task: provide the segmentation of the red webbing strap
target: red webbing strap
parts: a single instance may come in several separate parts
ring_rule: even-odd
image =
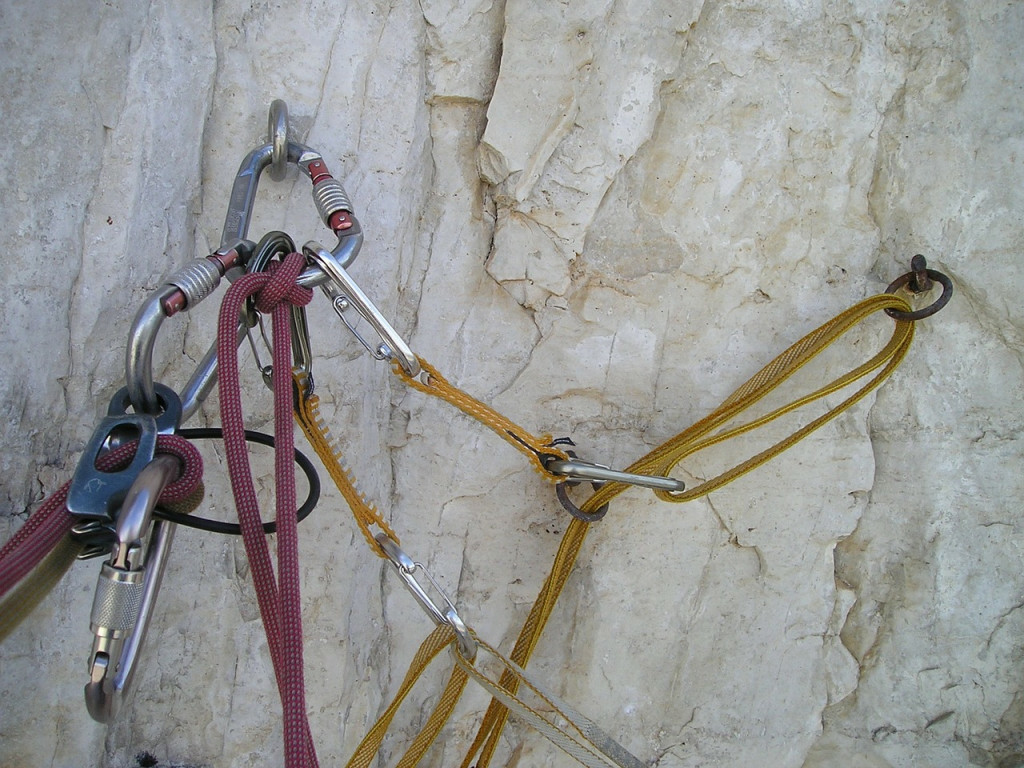
[[[306,713],[305,700],[294,464],[294,443],[292,405],[290,305],[304,306],[312,299],[312,291],[295,284],[305,262],[301,254],[292,253],[281,262],[271,262],[266,272],[249,274],[236,281],[227,292],[220,309],[218,333],[219,395],[226,456],[234,498],[283,707],[285,765],[289,768],[316,768],[318,763]],[[237,352],[237,325],[244,300],[255,293],[257,310],[272,317],[276,503],[278,577],[275,577],[249,464],[242,413]]]
[[[70,481],[48,497],[41,506],[0,550],[0,597],[2,597],[29,573],[59,542],[79,519],[69,513],[66,504]],[[166,488],[160,499],[160,503],[172,503],[185,500],[196,490],[202,477],[202,459],[196,448],[183,438],[171,435],[159,435],[157,441],[156,452],[175,456],[180,460],[182,468],[181,475]],[[102,455],[96,461],[97,469],[108,472],[123,469],[131,463],[137,448],[137,441],[131,441]]]

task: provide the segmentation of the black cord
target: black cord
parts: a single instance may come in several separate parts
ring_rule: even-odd
[[[208,532],[232,535],[241,535],[241,525],[185,514],[173,512],[158,508],[154,513],[155,517],[177,524]],[[312,511],[318,502],[321,488],[319,478],[312,462],[296,448],[293,458],[306,477],[309,489],[307,497],[296,512],[297,521],[302,522]],[[180,430],[176,433],[182,437],[195,440],[223,438],[222,428],[194,428]],[[245,429],[245,440],[270,447],[274,447],[274,436]],[[263,523],[264,532],[273,534],[276,530],[276,522]]]

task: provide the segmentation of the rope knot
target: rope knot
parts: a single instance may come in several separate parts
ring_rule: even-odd
[[[263,314],[270,314],[282,302],[297,306],[304,306],[312,300],[313,293],[311,289],[300,286],[296,282],[305,264],[305,258],[300,253],[290,253],[282,261],[269,263],[265,272],[255,274],[263,278],[261,286],[255,294],[255,308]]]

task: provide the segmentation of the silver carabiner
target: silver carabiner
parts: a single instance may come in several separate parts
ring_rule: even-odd
[[[312,353],[305,306],[291,305],[291,344],[293,359],[292,371],[297,374],[304,375],[308,381],[306,395],[312,394],[314,389],[312,373]],[[254,273],[266,270],[268,263],[276,256],[283,256],[294,251],[294,244],[284,232],[266,234],[247,265],[247,272]],[[245,320],[247,327],[246,332],[252,351],[265,383],[271,389],[273,368],[271,364],[264,365],[251,332],[252,327],[258,325],[265,345],[272,356],[272,347],[267,338],[262,321],[255,309],[254,305],[250,303],[245,311],[252,317]]]
[[[584,480],[601,483],[613,482],[672,492],[679,492],[685,490],[685,482],[673,478],[660,476],[644,475],[613,470],[605,466],[575,458],[569,460],[553,459],[546,462],[545,467],[548,471],[577,481]]]
[[[84,689],[86,707],[91,717],[98,722],[107,723],[115,716],[124,693],[131,684],[140,649],[148,628],[173,535],[174,524],[151,520],[158,498],[178,472],[178,460],[169,455],[158,455],[142,470],[128,492],[115,524],[115,540],[110,559],[103,564],[98,579],[89,625],[95,636],[89,659],[89,680]]]
[[[377,359],[395,359],[408,376],[415,377],[420,371],[419,361],[408,345],[332,254],[316,242],[310,241],[303,248],[303,253],[328,279],[321,284],[321,288],[331,302],[335,311],[360,343]],[[359,332],[354,322],[348,318],[352,309],[371,326],[381,341],[377,344],[371,344]]]
[[[362,231],[355,217],[351,203],[341,183],[331,175],[320,153],[290,138],[288,131],[287,106],[282,100],[275,100],[271,105],[268,122],[269,142],[252,150],[242,161],[233,184],[221,240],[222,247],[247,237],[260,176],[264,169],[271,167],[271,177],[276,180],[283,180],[288,163],[296,166],[311,180],[313,201],[324,224],[338,236],[338,242],[331,252],[344,266],[348,266],[356,257],[363,241]],[[234,280],[243,273],[243,264],[228,271],[228,278]]]
[[[338,236],[338,243],[330,252],[339,263],[347,266],[355,259],[363,241],[363,234],[343,186],[329,172],[322,156],[312,149],[288,138],[287,107],[278,99],[270,106],[268,142],[252,150],[242,161],[233,184],[219,249],[210,256],[196,260],[168,279],[166,284],[142,305],[133,323],[126,352],[126,382],[131,402],[136,413],[159,414],[160,404],[155,390],[152,362],[156,336],[165,318],[195,305],[218,287],[223,277],[233,280],[243,274],[247,260],[252,254],[253,244],[247,237],[260,176],[270,166],[272,178],[282,174],[288,164],[296,165],[311,181],[313,201],[322,220]],[[216,344],[209,349],[182,390],[183,420],[187,420],[198,408],[217,380]],[[304,274],[303,285],[316,285],[326,279],[322,272],[311,268]],[[238,342],[244,341],[246,328],[240,324]]]
[[[404,552],[394,540],[384,533],[377,533],[375,539],[409,590],[421,606],[436,624],[450,626],[454,631],[463,657],[471,661],[476,658],[477,644],[469,630],[459,615],[454,604],[421,563],[416,562]],[[443,600],[447,607],[443,610],[436,605],[415,577],[415,571],[421,571]]]

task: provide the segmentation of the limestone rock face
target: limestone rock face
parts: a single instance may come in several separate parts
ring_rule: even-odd
[[[366,241],[350,272],[417,352],[456,384],[536,434],[571,436],[581,457],[622,468],[704,416],[789,344],[905,272],[914,252],[954,279],[957,293],[944,311],[918,325],[909,357],[880,390],[766,465],[704,498],[678,506],[630,489],[591,530],[529,669],[650,766],[1014,766],[1024,764],[1022,445],[1024,185],[1024,6],[1004,2],[826,3],[492,0],[289,4],[214,2],[68,4],[47,1],[0,9],[2,112],[10,138],[0,155],[4,238],[0,403],[4,416],[2,541],[69,477],[94,426],[124,379],[124,350],[133,313],[169,272],[217,248],[238,163],[264,139],[270,100],[288,101],[292,134],[321,153],[354,202]],[[180,529],[132,693],[109,728],[91,721],[82,702],[96,561],[80,562],[0,647],[0,766],[281,766],[281,710],[242,542]],[[320,294],[308,310],[320,407],[356,479],[482,638],[508,653],[552,563],[569,517],[521,455],[473,420],[407,387],[358,345]],[[391,698],[430,623],[394,574],[370,552],[336,492],[326,489],[319,508],[300,528],[308,710],[321,765],[343,765]],[[262,181],[249,236],[280,228],[297,242],[333,243],[310,202],[307,180],[292,169],[283,182]],[[219,294],[164,324],[156,347],[155,378],[180,388],[213,339]],[[760,431],[687,458],[675,472],[691,487],[760,451],[843,400],[840,392]],[[777,406],[864,362],[887,341],[893,323],[874,317],[778,392]],[[399,711],[380,764],[396,764],[438,700],[446,656]],[[460,765],[489,699],[472,685],[423,766]],[[576,764],[533,730],[512,721],[493,765],[564,766]],[[206,517],[235,515],[221,447],[204,441]],[[247,426],[272,430],[272,400],[246,347],[241,351]],[[272,463],[261,453],[257,472],[267,514],[272,508]],[[189,426],[220,423],[214,394]]]

